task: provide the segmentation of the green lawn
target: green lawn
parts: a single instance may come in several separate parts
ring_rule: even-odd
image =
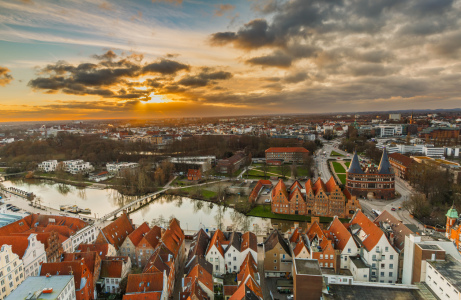
[[[347,167],[348,169],[350,165],[350,162],[345,162],[345,164]]]
[[[297,169],[297,175],[298,177],[302,177],[309,176],[309,173],[307,169],[303,167],[298,166]]]
[[[336,156],[343,157],[345,156],[335,151],[332,151],[330,155],[331,156]]]
[[[204,189],[198,189],[198,191],[196,187],[187,187],[180,190],[183,192],[189,193],[191,195],[197,192],[201,192],[200,193],[203,198],[210,200],[208,199],[210,199],[217,196],[217,194],[216,192]]]
[[[335,173],[346,173],[346,171],[342,165],[338,162],[332,162],[334,169]]]
[[[337,174],[338,178],[341,180],[342,184],[345,184],[346,182],[346,174]]]
[[[279,214],[275,214],[270,211],[270,206],[268,205],[257,205],[246,215],[251,216],[259,217],[275,219],[293,221],[306,222],[310,222],[311,216],[293,215]],[[328,223],[332,221],[334,219],[331,217],[320,217],[320,222],[323,223]],[[346,219],[340,219],[341,222],[347,222],[350,220]]]

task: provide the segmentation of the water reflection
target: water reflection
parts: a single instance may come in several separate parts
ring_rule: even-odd
[[[130,218],[137,224],[145,222],[152,224],[166,224],[171,217],[177,218],[181,223],[182,228],[186,230],[197,230],[202,227],[225,230],[229,229],[245,231],[250,230],[260,233],[266,232],[275,225],[284,232],[294,226],[293,222],[274,220],[246,216],[231,208],[208,202],[172,195],[162,195],[148,205],[130,214]],[[6,187],[13,186],[34,194],[41,198],[42,204],[58,209],[60,205],[77,205],[83,208],[90,208],[93,215],[100,216],[125,205],[135,200],[137,196],[126,196],[113,189],[107,189],[103,190],[87,188],[80,188],[48,180],[26,179],[8,181],[4,182]],[[306,228],[306,224],[301,222],[300,227]]]

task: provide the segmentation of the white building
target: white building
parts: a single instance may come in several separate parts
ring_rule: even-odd
[[[107,171],[112,174],[117,173],[121,170],[126,169],[134,169],[139,167],[139,164],[137,163],[133,163],[121,162],[119,163],[107,163],[106,166]]]
[[[371,221],[359,210],[354,215],[351,221],[350,231],[357,241],[360,255],[365,264],[370,268],[370,281],[384,283],[393,283],[397,282],[398,276],[398,266],[399,254],[390,243],[383,231]]]
[[[350,269],[350,257],[359,255],[359,249],[353,238],[351,233],[347,229],[344,224],[340,222],[336,215],[333,220],[328,229],[334,236],[335,244],[335,249],[341,250],[341,263],[340,265],[342,269]]]
[[[47,161],[43,161],[42,163],[38,164],[38,169],[41,171],[48,172],[52,172],[56,171],[56,168],[58,164],[58,161],[56,160],[49,160]]]
[[[17,254],[12,251],[12,246],[4,244],[1,246],[0,257],[0,298],[3,299],[7,296],[14,290],[23,282],[25,278],[24,273],[24,266],[22,261]]]
[[[66,251],[66,248],[64,248],[64,244],[63,242],[63,247],[65,252],[74,252],[77,247],[81,244],[89,244],[93,243],[96,239],[98,234],[97,229],[96,229],[94,224],[93,224],[83,228],[78,231],[67,240],[70,240],[70,246],[66,244],[67,248],[71,251]],[[68,248],[71,247],[70,249]]]
[[[70,160],[66,161],[63,161],[65,171],[75,175],[75,174],[82,173],[88,173],[95,169],[93,167],[89,162],[85,162],[82,160]]]
[[[41,242],[37,240],[37,234],[30,234],[27,238],[28,242],[28,246],[22,258],[24,264],[24,268],[25,278],[32,276],[38,276],[39,274],[40,265],[47,262],[46,256],[45,247]]]
[[[61,275],[59,276],[47,276],[29,277],[20,285],[6,298],[7,300],[28,299],[45,299],[76,300],[75,288],[73,275]]]
[[[106,257],[102,262],[101,267],[100,278],[104,279],[105,285],[105,291],[109,293],[120,293],[120,281],[127,276],[131,269],[131,261],[130,257],[126,256],[115,256],[113,257]]]
[[[455,259],[451,255],[447,255],[445,260],[428,260],[426,266],[426,271],[425,282],[437,296],[441,299],[461,299],[461,278],[459,275],[461,272],[461,262]]]

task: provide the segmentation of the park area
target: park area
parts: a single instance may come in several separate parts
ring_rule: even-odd
[[[309,171],[305,167],[301,166],[296,166],[296,174],[292,174],[292,165],[286,164],[279,166],[265,166],[262,164],[253,164],[251,169],[244,174],[244,178],[253,179],[268,179],[271,177],[285,178],[289,178],[295,175],[294,177],[309,177]]]
[[[335,161],[331,160],[333,161],[329,161],[330,166],[332,171],[333,171],[341,183],[344,184],[346,183],[346,171],[349,167],[350,165],[350,161]]]

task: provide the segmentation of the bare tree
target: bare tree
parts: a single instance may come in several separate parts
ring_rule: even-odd
[[[293,164],[291,166],[291,174],[292,178],[297,179],[298,172],[297,170],[297,166],[295,162],[293,162]]]

